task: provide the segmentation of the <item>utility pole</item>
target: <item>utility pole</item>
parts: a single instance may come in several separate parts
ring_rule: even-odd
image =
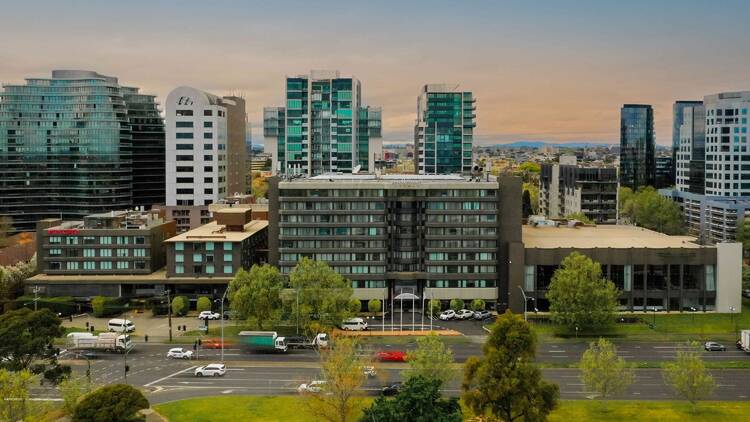
[[[34,311],[37,311],[38,309],[38,301],[39,299],[38,294],[40,290],[39,286],[34,286],[33,290],[34,296]]]
[[[169,288],[167,288],[166,291],[167,298],[168,316],[169,336],[169,340],[171,344],[173,339],[172,334],[172,310],[170,292]]]

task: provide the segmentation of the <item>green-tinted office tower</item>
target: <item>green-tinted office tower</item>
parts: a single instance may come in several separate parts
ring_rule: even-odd
[[[415,167],[418,174],[471,174],[472,164],[473,131],[476,126],[476,100],[471,92],[458,90],[458,87],[442,84],[428,84],[423,87],[418,99],[418,115],[414,130],[415,142]]]
[[[273,154],[273,172],[280,174],[299,174],[311,176],[334,172],[350,173],[357,169],[364,172],[374,172],[375,159],[381,155],[382,145],[379,141],[381,134],[381,108],[362,105],[361,83],[354,77],[341,77],[338,71],[312,71],[310,75],[304,75],[286,78],[286,103],[284,107],[264,107],[264,134],[266,151]]]
[[[164,144],[163,127],[153,97],[138,94],[137,89],[120,87],[116,78],[79,70],[53,70],[51,78],[28,78],[25,85],[7,84],[0,96],[0,215],[12,217],[15,231],[33,231],[38,220],[50,217],[78,219],[90,214],[130,208],[135,204],[144,205],[163,197],[164,165],[162,161]],[[141,159],[146,156],[151,164],[142,164]],[[139,152],[134,154],[134,144]]]

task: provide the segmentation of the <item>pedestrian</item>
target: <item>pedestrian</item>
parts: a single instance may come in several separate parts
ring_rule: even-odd
[[[147,333],[144,337],[144,341],[147,343],[148,343],[148,339],[149,337]]]

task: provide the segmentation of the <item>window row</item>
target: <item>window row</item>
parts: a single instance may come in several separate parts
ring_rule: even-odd
[[[191,243],[194,251],[201,250],[211,251],[215,250],[216,244],[221,243],[223,244],[223,249],[225,252],[232,251],[233,247],[233,242],[175,242],[175,251],[185,251],[185,243]]]
[[[281,210],[385,210],[385,202],[370,202],[365,201],[361,202],[281,202]]]
[[[428,273],[451,274],[487,273],[496,273],[496,266],[492,265],[427,265],[426,269]]]
[[[385,234],[384,228],[348,227],[320,227],[316,228],[302,227],[298,228],[292,227],[285,227],[280,229],[280,234],[283,236],[361,236],[376,236]]]
[[[192,256],[192,262],[197,263],[204,262],[213,263],[215,259],[213,254],[208,254],[204,255],[200,253],[194,253]],[[185,262],[185,255],[181,253],[175,253],[175,263],[181,263]],[[223,253],[223,261],[226,263],[231,263],[233,259],[232,253]]]
[[[426,248],[437,249],[446,248],[497,248],[497,240],[427,240]]]
[[[279,217],[281,222],[294,223],[371,223],[384,222],[386,217],[382,214],[372,215],[368,214],[360,215],[312,215],[308,214],[302,215],[297,215],[283,214]]]
[[[112,244],[123,245],[131,244],[142,245],[146,243],[144,236],[49,236],[48,239],[49,244],[63,244],[70,245],[87,244],[92,245],[101,244],[103,245]]]
[[[434,253],[428,253],[428,259],[431,261],[459,261],[457,260],[465,261],[474,261],[478,260],[483,261],[494,261],[496,258],[496,254],[489,252],[474,253],[470,252],[465,253],[441,252]]]
[[[497,286],[496,280],[426,280],[426,287],[433,288],[493,288]]]
[[[425,235],[442,236],[459,236],[461,235],[466,236],[489,235],[496,235],[496,227],[490,227],[478,228],[476,227],[428,227]]]
[[[145,261],[135,261],[131,263],[130,261],[115,261],[114,263],[111,261],[83,261],[85,262],[72,261],[64,262],[54,261],[49,262],[49,270],[110,270],[114,269],[121,270],[133,269],[138,270],[142,270],[146,269],[146,265]]]
[[[281,240],[281,248],[300,249],[341,249],[350,248],[357,249],[376,248],[381,249],[386,247],[385,240],[372,240],[368,241],[364,240]]]
[[[280,255],[282,261],[290,261],[295,262],[300,260],[303,258],[309,258],[314,260],[330,262],[351,261],[380,261],[385,259],[385,253],[301,253],[297,254],[291,253],[284,253]]]

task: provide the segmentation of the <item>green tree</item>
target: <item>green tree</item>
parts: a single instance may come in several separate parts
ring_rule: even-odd
[[[321,376],[325,383],[319,393],[305,393],[306,397],[305,404],[309,412],[318,420],[323,420],[331,422],[345,422],[353,420],[353,415],[356,404],[354,399],[366,378],[363,369],[369,362],[357,354],[357,346],[354,340],[350,338],[339,338],[330,348],[321,350]]]
[[[41,309],[37,311],[33,311],[27,308],[8,312],[0,316],[0,362],[0,366],[13,370],[29,369],[32,363],[45,362],[51,364],[54,368],[57,364],[56,357],[56,350],[53,346],[53,340],[64,334],[60,319],[48,309]],[[44,365],[38,369],[45,370]]]
[[[360,300],[356,298],[352,298],[350,301],[350,311],[352,314],[356,314],[360,312],[362,307],[361,301]]]
[[[632,210],[634,193],[632,189],[628,187],[620,187],[618,190],[618,206],[619,214],[620,218],[628,222],[632,222],[633,215],[633,208]]]
[[[471,310],[476,311],[484,310],[486,308],[486,304],[484,300],[480,299],[474,299],[471,303]]]
[[[94,317],[101,317],[105,315],[106,311],[105,311],[107,300],[107,298],[102,296],[96,296],[91,299],[91,304]]]
[[[452,309],[456,311],[463,309],[465,304],[463,300],[458,298],[450,300],[450,309]]]
[[[66,378],[59,384],[59,388],[63,401],[63,408],[66,414],[70,416],[74,414],[75,409],[82,397],[90,392],[90,384],[82,377],[77,378],[72,376]]]
[[[600,264],[577,252],[573,252],[563,260],[561,266],[555,271],[546,296],[550,302],[550,310],[553,321],[564,325],[570,329],[577,327],[581,329],[598,329],[612,323],[616,310],[619,292],[612,282],[603,278]]]
[[[384,421],[437,422],[462,422],[462,414],[458,399],[454,397],[444,399],[440,393],[441,381],[434,379],[429,379],[419,376],[407,379],[401,390],[392,400],[382,396],[378,397],[369,408],[365,409],[359,420],[361,422]]]
[[[187,314],[189,307],[189,302],[186,296],[177,296],[172,299],[172,313],[176,316],[183,316]]]
[[[378,299],[372,299],[368,301],[368,311],[372,313],[382,312],[382,302]]]
[[[264,265],[253,265],[250,271],[240,270],[230,283],[228,296],[230,301],[230,308],[236,314],[238,319],[245,320],[250,325],[262,330],[271,327],[277,323],[281,316],[282,308],[281,294],[284,284],[284,278],[276,267],[264,263]]]
[[[677,355],[674,362],[667,363],[663,365],[663,376],[666,384],[672,387],[672,388],[678,396],[690,402],[695,407],[698,401],[706,398],[710,396],[715,388],[715,383],[713,377],[706,369],[701,356],[701,350],[700,345],[696,342],[691,342],[686,344],[685,350],[678,350]]]
[[[571,213],[565,216],[566,219],[571,220],[577,220],[585,224],[594,224],[595,222],[583,213],[581,212],[577,212],[575,213]]]
[[[7,246],[9,234],[12,229],[12,218],[5,216],[0,216],[0,248]]]
[[[350,282],[334,270],[324,262],[311,260],[303,257],[291,272],[289,276],[290,285],[292,289],[299,292],[299,310],[297,306],[296,296],[287,300],[291,309],[291,315],[295,318],[299,316],[300,324],[310,334],[315,334],[319,325],[326,327],[336,326],[352,315],[350,305],[353,291]]]
[[[16,372],[0,369],[0,421],[25,421],[29,417],[31,412],[29,406],[29,389],[34,379],[34,377],[30,371],[24,370]]]
[[[522,190],[525,192],[529,192],[529,196],[531,209],[531,213],[535,215],[538,211],[539,199],[539,189],[538,180],[533,182],[527,182],[523,183]]]
[[[683,233],[684,227],[682,216],[679,206],[673,201],[660,195],[657,190],[652,187],[648,186],[640,189],[634,194],[630,191],[621,189],[619,200],[621,217],[635,225],[667,234],[674,235]]]
[[[429,314],[433,316],[441,312],[442,308],[442,305],[440,300],[436,299],[430,299],[428,303],[428,310]]]
[[[743,265],[742,276],[742,288],[745,289],[750,289],[750,266],[747,266]]]
[[[581,377],[588,390],[597,392],[606,405],[606,400],[613,395],[625,391],[630,384],[632,384],[634,377],[633,371],[627,367],[625,360],[617,355],[617,351],[614,345],[605,339],[601,338],[596,342],[591,342],[588,349],[583,354],[580,365],[581,371]]]
[[[23,284],[26,279],[32,276],[36,273],[36,255],[28,262],[20,262],[14,265],[6,266],[0,266],[0,301],[9,301],[14,299],[23,291]],[[4,309],[0,308],[0,312]]]
[[[196,308],[197,312],[210,311],[212,310],[212,303],[210,299],[208,297],[202,296],[203,297],[199,297],[196,304]]]
[[[750,220],[743,218],[737,222],[736,241],[742,243],[743,253],[746,257],[750,251]]]
[[[268,182],[266,178],[262,176],[260,172],[253,172],[252,175],[251,185],[251,189],[252,193],[255,198],[265,198],[267,194],[268,188]]]
[[[507,311],[492,324],[489,337],[483,347],[483,358],[469,357],[464,366],[464,379],[462,383],[462,398],[467,407],[477,415],[485,415],[490,414],[506,422],[521,420],[525,422],[540,422],[546,420],[547,415],[558,405],[559,389],[557,385],[542,380],[541,371],[533,364],[536,347],[536,337],[530,326],[519,316]]]
[[[149,402],[139,390],[129,385],[123,384],[115,384],[102,387],[85,396],[76,407],[72,418],[72,422],[129,422],[137,419],[136,414],[139,410],[149,408]]]
[[[530,194],[528,190],[524,190],[522,196],[522,218],[527,218],[533,214],[533,210],[531,202]]]
[[[416,349],[409,351],[407,357],[407,361],[409,366],[409,370],[403,372],[402,376],[406,379],[420,376],[426,379],[435,379],[441,383],[445,383],[451,378],[454,373],[453,364],[454,360],[452,350],[445,345],[436,334],[432,333],[427,336],[418,337]]]

